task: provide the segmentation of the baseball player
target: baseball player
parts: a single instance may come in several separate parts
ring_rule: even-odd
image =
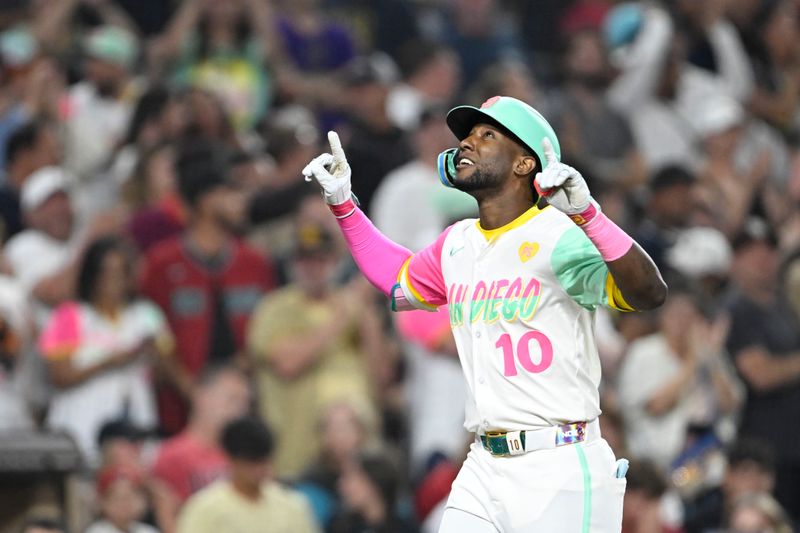
[[[560,147],[554,131],[541,114],[523,102],[509,97],[493,97],[478,108],[463,105],[449,111],[446,122],[460,143],[439,156],[439,173],[444,184],[470,193],[478,201],[480,218],[460,221],[449,227],[430,246],[414,254],[383,237],[351,199],[350,170],[336,132],[328,133],[332,153],[319,155],[302,171],[307,180],[316,178],[362,273],[391,299],[393,310],[429,309],[448,304],[451,324],[468,387],[465,427],[477,437],[454,483],[440,529],[441,533],[504,532],[603,533],[620,531],[625,484],[624,471],[601,436],[598,422],[600,367],[593,332],[593,312],[600,304],[624,311],[651,309],[665,301],[667,289],[655,265],[634,241],[603,214],[579,172],[560,162]]]

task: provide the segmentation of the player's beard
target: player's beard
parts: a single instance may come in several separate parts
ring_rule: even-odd
[[[468,177],[460,179],[456,179],[453,184],[456,189],[469,193],[500,187],[502,181],[497,173],[491,172],[484,168],[480,167],[476,167],[472,173]]]

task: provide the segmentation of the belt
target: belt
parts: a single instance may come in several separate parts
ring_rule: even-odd
[[[505,432],[489,432],[479,435],[482,446],[494,456],[512,456],[538,450],[550,449],[565,445],[594,440],[600,437],[599,421],[595,419],[589,422],[583,421],[533,430]]]

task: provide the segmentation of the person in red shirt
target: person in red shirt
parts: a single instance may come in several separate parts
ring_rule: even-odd
[[[161,383],[158,393],[159,414],[162,431],[169,435],[177,433],[185,425],[187,410],[186,401],[194,379],[210,364],[244,360],[243,351],[245,331],[251,313],[263,294],[276,285],[273,267],[264,257],[237,238],[245,221],[245,196],[228,177],[229,158],[220,146],[206,141],[196,141],[180,149],[176,162],[179,192],[187,208],[188,222],[184,232],[153,247],[145,256],[141,286],[142,293],[162,307],[176,338],[177,365],[169,383]]]
[[[192,414],[186,429],[179,434],[164,441],[159,450],[152,470],[155,514],[160,530],[165,533],[174,531],[176,519],[181,506],[192,494],[228,474],[228,461],[221,445],[221,435],[226,424],[246,414],[251,400],[249,384],[246,375],[233,365],[209,368],[198,380],[192,395]]]

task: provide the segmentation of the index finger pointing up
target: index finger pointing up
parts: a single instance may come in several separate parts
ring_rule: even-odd
[[[343,161],[346,159],[341,143],[340,139],[338,135],[335,131],[328,131],[328,138],[331,149],[331,152],[333,156],[335,161]]]
[[[546,161],[546,165],[558,163],[558,157],[549,138],[545,137],[542,140],[542,144]]]

